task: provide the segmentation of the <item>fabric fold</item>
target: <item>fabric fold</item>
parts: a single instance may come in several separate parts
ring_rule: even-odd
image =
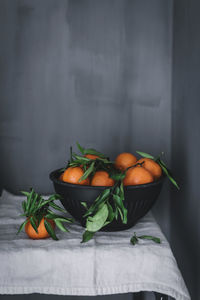
[[[149,213],[143,218],[132,228],[128,230],[117,232],[98,232],[95,236],[95,238],[84,244],[80,243],[84,229],[76,223],[69,226],[70,233],[55,232],[60,241],[53,241],[52,239],[40,240],[30,240],[23,231],[18,235],[16,235],[19,226],[23,220],[18,216],[21,212],[21,203],[25,197],[13,195],[3,190],[0,202],[0,294],[23,294],[36,293],[62,295],[103,295],[125,293],[132,293],[142,291],[154,291],[168,295],[178,300],[189,300],[190,298],[188,291],[171,250],[169,244],[166,239],[151,213]],[[153,235],[159,237],[163,243],[156,244],[148,240],[141,240],[138,245],[133,246],[130,242],[130,238],[135,232],[139,235]]]

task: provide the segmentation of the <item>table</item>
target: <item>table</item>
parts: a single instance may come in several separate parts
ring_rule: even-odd
[[[189,300],[190,297],[181,274],[179,270],[175,259],[168,243],[151,213],[148,214],[143,218],[131,229],[119,232],[99,232],[95,235],[94,239],[85,244],[81,244],[81,237],[84,229],[77,224],[69,225],[70,233],[57,232],[60,241],[53,241],[52,239],[40,240],[30,240],[24,232],[16,235],[19,225],[23,222],[23,217],[18,217],[22,213],[21,204],[25,197],[13,195],[3,190],[0,200],[0,264],[1,268],[0,277],[0,294],[27,294],[34,293],[64,295],[80,295],[84,296],[116,294],[125,293],[138,293],[142,291],[154,291],[156,294],[156,299],[167,299],[167,295],[179,300]],[[160,237],[162,244],[156,244],[151,241],[145,241],[141,240],[140,243],[134,246],[130,244],[130,238],[135,232],[139,235],[145,234]]]

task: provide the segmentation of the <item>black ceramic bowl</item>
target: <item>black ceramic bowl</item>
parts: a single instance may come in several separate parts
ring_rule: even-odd
[[[119,218],[106,226],[101,230],[106,231],[117,231],[124,230],[130,228],[141,218],[150,210],[156,201],[163,185],[164,177],[162,176],[159,180],[152,183],[145,184],[141,185],[129,186],[124,187],[125,200],[124,204],[128,211],[127,219],[128,219],[127,224],[123,224]],[[78,221],[79,221],[84,228],[86,219],[82,217],[86,212],[84,207],[82,206],[81,202],[86,202],[88,207],[92,204],[102,190],[106,189],[108,187],[99,187],[83,185],[79,185],[63,182],[58,179],[60,175],[60,169],[50,172],[50,178],[53,182],[56,193],[60,194],[64,198],[61,201],[66,210]]]

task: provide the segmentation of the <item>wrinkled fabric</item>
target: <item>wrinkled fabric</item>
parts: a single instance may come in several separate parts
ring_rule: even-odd
[[[162,293],[170,296],[178,300],[186,300],[190,299],[187,289],[169,245],[166,239],[151,213],[148,214],[143,218],[132,228],[128,230],[117,232],[99,232],[87,243],[81,245],[81,239],[84,229],[77,224],[68,226],[70,233],[65,233],[55,230],[60,241],[55,241],[50,238],[43,240],[30,240],[23,231],[18,236],[16,233],[24,218],[19,216],[22,212],[21,204],[25,197],[12,195],[4,190],[0,202],[0,294],[23,294],[36,293],[62,295],[100,295],[126,293],[131,293],[143,291],[152,291]],[[139,235],[151,235],[161,238],[162,244],[157,244],[149,240],[140,240],[139,244],[134,246],[130,243],[130,239],[135,232]]]

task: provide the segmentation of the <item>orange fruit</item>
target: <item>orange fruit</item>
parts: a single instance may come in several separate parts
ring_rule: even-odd
[[[153,176],[149,171],[144,168],[140,166],[135,166],[137,167],[130,168],[126,173],[126,175],[123,181],[124,185],[124,186],[131,185],[137,185],[149,183],[154,181],[154,177]]]
[[[65,173],[62,173],[59,178],[59,180],[63,181],[63,174]]]
[[[122,171],[123,171],[129,167],[134,165],[135,164],[136,164],[137,159],[134,155],[130,153],[125,152],[120,154],[116,157],[115,162],[115,166],[116,168],[121,170]]]
[[[48,238],[49,236],[49,235],[45,227],[44,222],[44,217],[43,217],[37,229],[38,229],[38,233],[35,231],[30,222],[29,220],[28,222],[25,226],[25,231],[28,236],[32,239],[41,239]],[[53,220],[45,219],[53,226],[51,227],[55,228],[55,224]]]
[[[141,159],[136,162],[139,163],[145,162],[142,165],[142,167],[149,171],[154,177],[156,179],[158,179],[162,174],[162,170],[159,164],[157,163],[153,160],[149,158],[141,158]]]
[[[86,178],[86,179],[79,182],[79,179],[83,176],[84,172],[82,168],[80,167],[68,167],[63,174],[62,179],[65,182],[75,184],[85,185],[89,185],[89,178]]]
[[[91,184],[93,186],[113,186],[114,184],[114,180],[108,176],[110,175],[105,171],[97,171],[94,175],[92,179]]]
[[[87,154],[83,156],[89,159],[96,160],[94,159],[101,158],[99,156],[91,154]]]

